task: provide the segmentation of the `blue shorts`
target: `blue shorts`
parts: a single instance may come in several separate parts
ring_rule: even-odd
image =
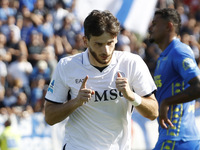
[[[185,142],[181,140],[182,141],[174,141],[170,140],[166,140],[164,141],[158,141],[156,144],[155,148],[152,150],[200,150],[200,140],[185,141]]]

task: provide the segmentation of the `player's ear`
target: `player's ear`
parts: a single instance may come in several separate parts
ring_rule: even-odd
[[[85,36],[83,36],[83,40],[85,47],[88,47],[88,38]]]
[[[169,31],[173,30],[175,28],[173,23],[172,22],[168,22],[167,27]]]
[[[114,39],[115,41],[116,44],[118,41],[118,39],[116,35]]]

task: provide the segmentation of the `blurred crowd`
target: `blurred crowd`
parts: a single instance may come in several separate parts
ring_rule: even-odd
[[[46,92],[50,79],[58,61],[63,57],[81,52],[86,49],[82,40],[83,32],[83,23],[79,20],[75,10],[76,0],[1,0],[0,5],[0,115],[9,115],[14,114],[19,117],[24,117],[35,112],[43,112],[44,96]],[[158,0],[156,8],[162,8],[169,7],[177,9],[181,16],[182,22],[182,28],[180,32],[180,39],[191,47],[195,55],[196,61],[200,66],[199,62],[200,38],[200,0],[178,0],[174,1],[170,0]],[[118,42],[116,46],[116,50],[127,51],[140,55],[147,64],[153,77],[153,75],[157,59],[161,52],[156,44],[149,43],[147,34],[146,38],[142,38],[138,35],[122,27],[120,35],[118,37]],[[196,107],[200,107],[198,102]]]

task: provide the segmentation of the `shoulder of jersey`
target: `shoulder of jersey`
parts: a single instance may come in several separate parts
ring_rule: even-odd
[[[141,56],[138,55],[133,53],[132,53],[124,51],[115,51],[114,55],[115,53],[115,56],[119,58],[119,57],[123,58],[127,58],[128,60],[128,58],[132,59],[135,58],[135,59]]]
[[[65,57],[60,59],[60,64],[64,65],[67,64],[71,63],[75,61],[79,61],[82,62],[82,54],[80,53],[77,54]]]
[[[184,43],[180,42],[180,43],[176,45],[176,48],[175,46],[173,52],[176,54],[182,54],[180,55],[184,54],[188,54],[192,56],[194,55],[192,50],[190,46]]]

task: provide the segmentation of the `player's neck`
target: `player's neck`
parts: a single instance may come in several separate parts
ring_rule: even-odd
[[[96,66],[93,66],[101,72],[108,66],[106,66],[100,67]]]

